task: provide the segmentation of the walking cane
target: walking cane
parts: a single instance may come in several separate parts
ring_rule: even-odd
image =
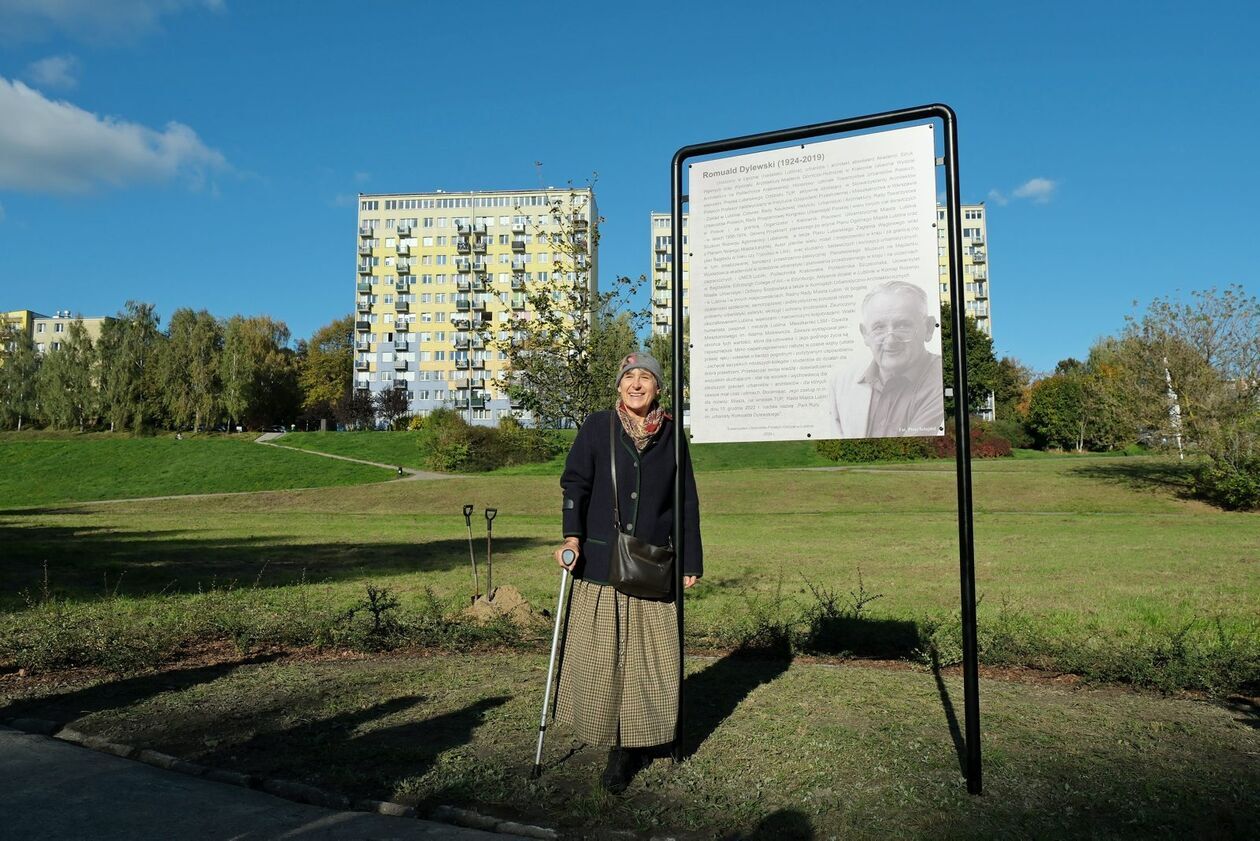
[[[493,599],[494,595],[494,589],[492,585],[493,568],[492,565],[492,523],[497,513],[497,508],[486,508],[484,512],[487,526],[487,599]]]
[[[542,708],[535,761],[530,779],[537,779],[541,774],[542,754],[555,665],[561,625],[561,612],[564,605],[565,590],[569,575],[569,568],[576,559],[576,553],[571,549],[564,549],[560,555],[566,565],[561,574],[560,592],[555,615],[556,624],[553,633],[553,639]]]
[[[479,596],[479,582],[475,560],[473,544],[473,538],[471,530],[471,515],[474,509],[474,505],[470,504],[463,505],[463,514],[466,520],[470,558],[474,580],[474,599]]]

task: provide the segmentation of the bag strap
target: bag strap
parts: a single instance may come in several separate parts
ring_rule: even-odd
[[[622,529],[619,507],[619,496],[617,488],[616,447],[616,425],[619,421],[615,410],[610,413],[609,420],[610,460],[613,499],[613,507],[616,531],[620,533]]]

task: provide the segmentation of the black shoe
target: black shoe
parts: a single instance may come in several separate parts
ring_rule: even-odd
[[[641,761],[638,752],[632,749],[618,748],[610,749],[607,766],[601,778],[601,786],[607,791],[614,794],[619,794],[624,792],[635,774],[641,768]]]

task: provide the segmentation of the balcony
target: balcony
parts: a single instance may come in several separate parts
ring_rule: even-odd
[[[511,232],[514,234],[524,234],[526,230],[525,224],[521,223],[516,223],[511,226]]]
[[[513,237],[511,241],[511,246],[512,250],[521,252],[525,251],[526,245],[524,238]]]
[[[973,253],[972,258],[973,263],[982,264],[986,263],[986,255],[984,251],[978,250]]]
[[[393,344],[394,351],[405,352],[409,349],[409,342],[404,339],[396,339]]]
[[[398,389],[406,389],[408,385],[407,381],[399,379],[393,381],[393,388]]]
[[[395,370],[406,370],[409,363],[407,359],[396,358],[394,362],[394,366]]]
[[[455,305],[457,310],[463,312],[470,311],[473,307],[473,302],[466,300],[456,300]]]
[[[514,276],[511,280],[511,290],[523,290],[525,287],[525,282],[523,278]]]
[[[361,275],[368,276],[372,274],[372,267],[370,264],[360,263],[358,266],[358,274]]]
[[[488,269],[489,264],[484,260],[478,259],[470,262],[470,271],[476,273],[485,273]]]
[[[404,238],[410,237],[412,235],[413,229],[410,224],[399,224],[395,229],[395,233],[397,237]]]
[[[471,369],[483,370],[485,369],[485,360],[471,360]]]
[[[576,234],[572,237],[572,241],[575,247],[584,251],[588,249],[589,241],[585,234]]]
[[[466,258],[457,258],[455,262],[456,270],[461,273],[466,273],[470,271],[471,265],[471,261]]]
[[[456,284],[457,290],[465,292],[469,291],[471,288],[471,281],[466,277],[458,277],[456,280]]]
[[[576,211],[569,214],[569,219],[570,225],[577,229],[585,229],[588,225],[588,221],[582,213]]]
[[[454,342],[454,346],[457,348],[465,349],[470,347],[471,341],[469,337],[465,336],[456,336]]]
[[[360,294],[370,294],[372,286],[370,282],[361,281],[356,284],[356,291]]]
[[[461,236],[456,238],[456,243],[455,243],[457,251],[462,254],[468,254],[471,250],[471,241],[466,237]]]
[[[654,247],[654,252],[660,254],[666,254],[670,252],[672,244],[667,242],[663,243],[657,242]]]
[[[472,245],[473,251],[483,253],[487,250],[489,243],[488,237],[483,236],[479,236],[473,238]]]
[[[368,242],[361,242],[358,247],[358,254],[361,256],[371,256],[372,250],[372,245]]]
[[[359,233],[360,237],[372,237],[374,234],[374,227],[366,225],[360,225],[359,228]]]
[[[357,359],[355,362],[355,369],[358,371],[370,371],[370,361],[367,359]]]
[[[456,369],[467,370],[470,366],[470,360],[466,359],[455,359],[455,365]]]
[[[362,313],[366,313],[371,311],[371,303],[370,299],[360,298],[356,300],[356,311]]]
[[[670,322],[670,314],[668,310],[664,311],[656,312],[653,318],[654,323],[661,325],[668,325]]]
[[[464,405],[471,405],[472,408],[486,408],[486,396],[476,396],[474,395],[469,402]]]
[[[658,263],[654,266],[654,270],[659,273],[669,273],[671,270],[671,263]]]
[[[356,332],[371,332],[372,326],[370,322],[365,320],[356,320],[355,325]]]
[[[410,303],[404,300],[395,300],[395,304],[394,304],[396,312],[402,313],[406,313],[410,312]]]
[[[469,319],[457,318],[451,320],[451,326],[458,331],[467,331],[472,328],[472,323]]]
[[[397,293],[401,294],[405,294],[409,292],[412,284],[409,279],[399,278],[395,281],[395,285],[394,287]]]
[[[400,257],[409,257],[411,252],[409,247],[411,246],[401,243],[396,246],[396,254]]]
[[[411,270],[411,265],[409,261],[402,260],[398,260],[395,265],[396,272],[400,275],[409,274]]]
[[[477,222],[472,225],[472,233],[477,234],[484,235],[487,230],[486,224],[483,222]]]
[[[467,234],[472,232],[472,223],[465,221],[456,221],[456,227],[457,231],[462,234]]]
[[[367,340],[357,340],[354,347],[356,352],[366,353],[371,351],[371,342]]]
[[[669,289],[671,285],[669,277],[657,277],[654,281],[654,287],[657,289]]]
[[[524,271],[527,264],[522,258],[514,258],[511,263],[511,267],[514,272],[519,271]]]

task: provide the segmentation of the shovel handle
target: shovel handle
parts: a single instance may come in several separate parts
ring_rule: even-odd
[[[474,505],[470,504],[464,505],[462,510],[465,517],[467,526],[471,527],[471,516],[474,510]]]

